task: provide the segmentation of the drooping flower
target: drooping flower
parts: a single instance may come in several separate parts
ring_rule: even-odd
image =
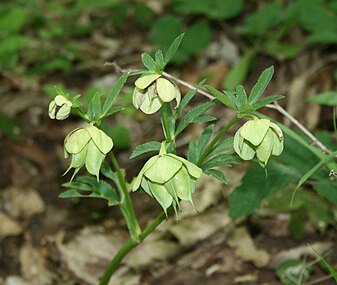
[[[236,133],[234,137],[234,150],[242,159],[246,160],[250,160],[254,158],[255,154],[261,166],[264,167],[266,166],[271,155],[279,156],[282,153],[284,145],[284,139],[282,131],[278,126],[267,119],[260,119],[256,118],[245,123]]]
[[[177,86],[161,76],[161,74],[151,74],[140,77],[136,80],[135,85],[136,86],[133,93],[133,104],[136,109],[141,109],[144,113],[148,114],[152,114],[158,111],[161,107],[164,102],[170,102],[175,99],[177,104],[175,105],[178,107],[180,103],[181,98],[181,94]]]
[[[70,115],[72,104],[73,106],[72,102],[62,95],[57,95],[54,100],[51,101],[49,105],[48,113],[50,118],[52,119],[63,120],[67,118]]]
[[[107,153],[112,149],[113,145],[112,139],[108,136],[101,130],[94,126],[90,125],[89,127],[76,129],[69,133],[64,142],[64,153],[66,159],[70,155],[72,156],[71,163],[65,174],[72,168],[75,168],[73,175],[71,179],[75,176],[84,164],[89,173],[96,176],[98,181],[99,177],[99,172],[103,161]]]
[[[154,156],[147,161],[137,177],[134,180],[132,184],[132,190],[135,191],[141,187],[145,192],[155,199],[156,199],[167,214],[167,209],[172,205],[176,211],[176,206],[180,207],[179,201],[182,200],[191,202],[193,206],[192,194],[195,190],[196,180],[202,175],[202,170],[198,167],[185,159],[173,154],[167,154],[163,145],[159,154],[159,155]]]

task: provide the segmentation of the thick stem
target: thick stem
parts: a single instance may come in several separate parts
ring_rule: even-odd
[[[128,227],[130,233],[131,239],[135,242],[139,242],[140,240],[139,236],[141,232],[141,230],[136,217],[132,201],[129,192],[127,188],[126,183],[124,176],[116,159],[113,153],[111,151],[110,154],[110,158],[116,170],[120,186],[124,196],[124,200],[120,207],[123,215]]]
[[[138,245],[139,243],[134,241],[130,238],[118,252],[114,257],[110,263],[100,281],[99,285],[107,285],[113,273],[116,271],[122,260],[127,254],[130,251]],[[164,212],[162,212],[156,219],[143,230],[139,236],[139,240],[142,241],[152,232],[157,228],[166,217],[166,216]]]
[[[223,128],[216,136],[208,146],[206,149],[199,158],[196,164],[200,166],[207,157],[209,154],[213,149],[216,144],[223,136],[239,119],[236,115],[234,118],[232,118],[230,122],[225,126]]]

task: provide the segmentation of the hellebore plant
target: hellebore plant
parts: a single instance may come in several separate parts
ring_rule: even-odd
[[[238,86],[235,92],[221,92],[210,86],[199,86],[182,97],[177,85],[163,76],[164,68],[173,57],[181,42],[183,35],[176,38],[165,54],[160,50],[156,52],[154,59],[147,53],[142,53],[142,61],[146,69],[135,72],[126,72],[119,78],[102,104],[102,97],[100,93],[96,93],[87,107],[82,107],[78,100],[79,96],[71,96],[60,88],[56,89],[57,97],[49,104],[49,115],[52,119],[63,120],[68,117],[71,111],[82,118],[89,126],[76,129],[68,134],[64,142],[65,157],[71,156],[71,162],[65,174],[71,169],[75,169],[70,181],[62,185],[69,189],[59,196],[63,198],[87,197],[105,199],[109,206],[115,205],[120,208],[130,233],[130,239],[120,250],[112,260],[100,281],[100,285],[106,285],[125,255],[142,241],[174,210],[178,218],[177,209],[180,209],[180,201],[187,201],[193,204],[192,196],[196,189],[197,180],[205,173],[227,184],[227,178],[219,168],[240,162],[239,157],[245,160],[251,160],[256,156],[261,166],[266,167],[271,155],[280,155],[283,149],[283,134],[279,127],[267,119],[260,119],[256,111],[263,106],[282,98],[282,96],[273,96],[258,100],[267,86],[273,74],[273,67],[266,69],[262,74],[248,97],[242,85]],[[141,75],[135,82],[133,97],[133,106],[148,115],[159,111],[164,137],[162,142],[150,141],[135,148],[130,159],[154,151],[159,153],[149,159],[131,183],[127,182],[125,172],[120,166],[112,150],[114,141],[100,128],[102,120],[124,109],[120,106],[115,106],[117,97],[129,76]],[[155,199],[164,211],[143,230],[139,225],[130,195],[131,191],[143,191]],[[191,123],[204,123],[208,124],[198,140],[192,140],[189,145],[187,159],[176,155],[176,139]],[[214,125],[209,123],[217,119],[205,112],[220,103],[236,111],[236,115],[216,134]],[[185,112],[186,107],[199,88],[204,88],[216,98]],[[234,138],[234,152],[232,137],[222,139],[239,119],[254,118],[245,123],[237,132]],[[84,165],[89,175],[76,176]],[[176,101],[175,107],[170,104],[172,100]]]

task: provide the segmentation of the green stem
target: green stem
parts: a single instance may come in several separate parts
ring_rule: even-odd
[[[196,164],[199,166],[200,166],[207,157],[209,154],[213,149],[216,144],[229,129],[240,119],[236,116],[235,117],[231,119],[231,120],[216,136],[208,146],[199,158]]]
[[[170,103],[164,103],[160,110],[160,118],[163,130],[166,140],[169,144],[173,144],[173,150],[175,150],[175,139],[174,135],[175,131],[175,126],[173,118],[172,111]]]
[[[118,252],[114,257],[106,269],[106,270],[100,281],[99,285],[106,285],[108,284],[113,273],[116,271],[122,260],[127,254],[130,251],[138,245],[140,243],[133,241],[135,240],[129,239],[124,245]],[[163,211],[156,219],[143,230],[139,236],[140,241],[143,241],[150,233],[154,231],[157,227],[166,217],[165,213]]]
[[[136,217],[132,201],[128,190],[126,184],[125,178],[115,157],[113,153],[109,151],[110,158],[115,168],[120,186],[121,189],[123,193],[124,197],[123,203],[120,206],[121,211],[127,224],[130,233],[131,239],[135,242],[139,242],[140,240],[139,236],[141,232],[141,230]]]

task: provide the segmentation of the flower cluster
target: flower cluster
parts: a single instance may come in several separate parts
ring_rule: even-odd
[[[200,177],[203,171],[198,167],[185,159],[173,154],[167,154],[163,146],[159,154],[159,155],[154,156],[148,160],[138,175],[134,180],[132,186],[132,190],[135,191],[140,187],[148,194],[155,199],[161,205],[165,212],[172,204],[175,210],[176,206],[180,207],[179,200],[190,201],[193,206],[192,194],[195,190],[196,179]]]
[[[135,83],[135,87],[133,95],[133,104],[136,109],[141,109],[144,113],[148,114],[152,114],[158,111],[161,107],[164,102],[170,102],[175,99],[177,103],[177,106],[179,106],[181,98],[181,94],[177,86],[172,83],[168,80],[162,77],[161,78],[161,74],[149,74],[141,77],[137,79]]]
[[[234,150],[242,159],[246,160],[250,160],[254,158],[255,154],[261,166],[264,167],[266,166],[271,155],[277,156],[281,154],[283,150],[284,145],[283,144],[284,140],[282,131],[278,126],[267,119],[260,119],[256,118],[245,123],[236,133],[234,137]]]
[[[103,132],[94,126],[90,125],[89,127],[83,128],[73,130],[65,139],[64,144],[64,150],[65,158],[67,158],[70,154],[72,157],[71,163],[65,174],[72,168],[75,168],[72,178],[77,174],[81,167],[85,164],[86,169],[90,174],[95,175],[99,180],[99,173],[101,165],[107,153],[112,149],[113,145],[112,139]]]

